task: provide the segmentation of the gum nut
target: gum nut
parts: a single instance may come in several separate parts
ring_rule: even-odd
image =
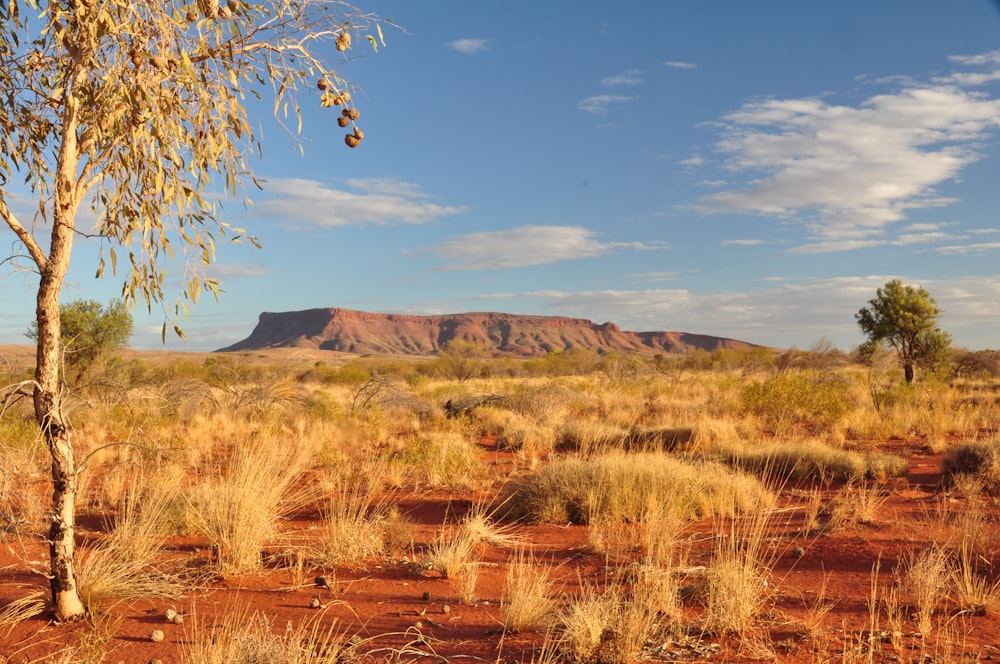
[[[183,624],[184,620],[184,616],[183,615],[178,613],[179,614],[175,614],[171,620],[172,623],[178,625]]]
[[[355,136],[351,134],[345,135],[345,142],[348,146],[352,148],[356,148],[360,144],[360,140]]]
[[[311,597],[309,604],[310,608],[320,608],[321,604],[321,603],[319,599],[315,597],[313,597],[312,599]]]
[[[149,637],[150,641],[155,642],[162,642],[165,637],[163,630],[156,629],[151,632]]]
[[[326,90],[328,87],[328,81],[325,79],[320,79],[317,81],[317,85],[318,89],[322,90]]]
[[[417,622],[413,623],[413,628],[420,630],[423,628],[423,623],[420,621],[415,621]]]
[[[446,614],[450,613],[450,605],[446,604],[442,606],[442,614]]]
[[[340,96],[343,102],[345,102],[345,103],[351,99],[351,95],[345,90],[346,91],[341,91]]]
[[[337,121],[339,126],[342,127],[347,127],[349,123],[349,121],[346,117],[340,116]]]
[[[176,610],[169,608],[164,611],[164,617],[167,621],[172,622],[177,614]]]
[[[363,139],[364,137],[364,132],[359,129],[355,128],[354,134],[353,134],[355,138],[359,141]]]
[[[185,18],[188,23],[192,23],[196,22],[197,18],[197,16],[194,12],[190,11],[186,13]]]

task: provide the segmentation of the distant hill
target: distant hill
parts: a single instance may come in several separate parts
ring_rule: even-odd
[[[749,348],[754,344],[731,339],[683,332],[628,332],[611,323],[596,324],[586,319],[484,312],[425,316],[374,313],[338,308],[325,308],[292,312],[262,313],[257,325],[248,338],[218,351],[225,352],[287,347],[320,349],[361,354],[431,355],[456,338],[482,344],[496,353],[527,357],[542,355],[554,350],[582,348],[600,352],[623,351],[647,354],[687,353],[697,349],[707,350]]]

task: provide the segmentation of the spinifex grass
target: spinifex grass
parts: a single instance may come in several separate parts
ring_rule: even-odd
[[[540,565],[534,556],[522,549],[518,549],[508,566],[505,588],[500,610],[502,623],[505,629],[512,632],[541,629],[549,625],[553,618],[554,603],[551,598],[552,584],[551,569],[546,565]]]
[[[618,454],[557,460],[546,465],[515,488],[509,499],[512,511],[523,514],[538,521],[588,523],[600,519],[640,521],[646,513],[652,499],[662,513],[685,519],[750,511],[772,504],[774,496],[760,480],[714,463],[688,462],[661,454],[644,453],[633,455]]]
[[[765,510],[757,510],[741,518],[733,518],[718,526],[714,556],[707,572],[708,591],[704,621],[707,631],[718,633],[744,633],[750,628],[769,599],[769,577],[777,555],[768,549],[767,534],[771,515]]]
[[[166,515],[172,498],[169,493],[158,488],[155,482],[147,483],[145,476],[138,474],[131,479],[107,538],[97,546],[83,552],[78,570],[78,579],[81,598],[90,612],[96,612],[110,601],[144,597],[161,597],[177,594],[182,586],[177,576],[163,571],[163,565],[160,559]]]
[[[281,632],[276,632],[271,618],[244,608],[226,612],[220,623],[209,625],[195,613],[186,625],[180,660],[183,664],[321,664],[339,664],[354,654],[358,642],[351,640],[336,617],[325,626],[322,614],[295,626],[290,621]]]
[[[238,574],[261,568],[263,547],[277,535],[278,522],[302,501],[293,495],[296,484],[307,461],[310,450],[287,440],[277,431],[257,435],[235,447],[227,467],[196,488],[190,500],[190,516],[194,528],[209,539],[216,552],[216,565],[221,574]]]

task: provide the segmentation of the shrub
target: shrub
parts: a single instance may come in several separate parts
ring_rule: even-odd
[[[959,444],[950,448],[945,452],[942,461],[942,468],[943,480],[949,485],[953,484],[958,475],[974,476],[981,480],[984,489],[993,493],[1000,492],[1000,444],[996,441],[976,441]]]
[[[850,408],[846,385],[841,381],[831,379],[827,373],[790,371],[776,374],[762,381],[745,386],[740,396],[740,409],[742,413],[757,416],[767,428],[778,435],[786,433],[796,426],[809,426],[825,429],[836,423]]]
[[[422,436],[408,442],[406,446],[397,456],[415,475],[417,479],[432,487],[468,487],[475,484],[480,472],[481,451],[462,434],[445,432]]]

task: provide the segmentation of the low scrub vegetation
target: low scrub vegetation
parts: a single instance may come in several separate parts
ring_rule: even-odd
[[[1000,400],[990,355],[965,353],[951,383],[940,373],[905,385],[901,372],[832,353],[735,351],[652,358],[567,352],[529,360],[466,358],[457,347],[443,360],[338,359],[269,363],[246,356],[108,361],[99,384],[66,393],[79,447],[81,542],[77,579],[91,616],[90,641],[60,644],[63,660],[33,653],[23,661],[94,661],[143,603],[188,607],[187,621],[171,636],[165,662],[321,662],[446,660],[469,644],[448,641],[471,623],[500,628],[486,659],[592,664],[658,660],[800,657],[801,661],[879,661],[882,656],[933,658],[954,645],[959,624],[969,634],[1000,611],[996,498],[1000,493]],[[0,417],[0,534],[14,569],[36,569],[46,535],[47,456],[32,424],[31,403],[11,394]],[[3,585],[0,630],[23,630],[43,610],[39,589]],[[240,603],[268,584],[268,611]],[[234,604],[221,610],[206,598],[233,589]],[[874,572],[850,598],[859,565]],[[28,374],[19,368],[8,376],[13,384]],[[141,629],[160,618],[147,611]],[[818,581],[798,588],[800,574]]]

